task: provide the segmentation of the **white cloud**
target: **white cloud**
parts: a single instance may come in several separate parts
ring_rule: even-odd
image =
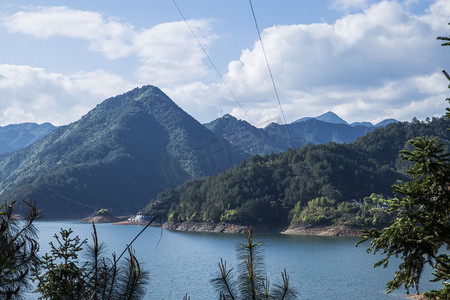
[[[439,116],[444,114],[446,104],[444,100],[447,90],[446,81],[439,70],[431,74],[422,76],[414,76],[395,81],[391,81],[379,87],[370,87],[365,90],[355,90],[341,93],[339,92],[331,93],[325,96],[327,98],[341,99],[333,109],[336,113],[343,117],[353,121],[358,121],[369,120],[375,123],[387,118],[396,118],[400,120],[411,120],[413,115],[422,120],[426,117]],[[354,116],[358,116],[357,120]]]
[[[153,84],[169,86],[176,83],[179,84],[189,82],[194,82],[205,77],[211,71],[203,63],[204,57],[204,53],[191,33],[184,22],[173,22],[156,25],[150,29],[144,30],[135,35],[133,42],[137,55],[141,58],[143,65],[137,69],[138,79],[143,82],[152,82]],[[211,34],[210,21],[204,20],[188,20],[189,24],[192,29],[200,35],[201,42],[204,47],[208,46],[215,37],[215,35]]]
[[[333,24],[320,24],[275,26],[264,30],[262,36],[268,57],[289,122],[301,117],[317,115],[332,110],[348,121],[378,121],[383,118],[396,117],[402,120],[410,120],[413,116],[426,117],[426,112],[435,115],[444,113],[446,84],[437,70],[445,64],[445,57],[441,55],[442,50],[434,37],[448,31],[447,21],[437,25],[434,18],[441,18],[446,9],[450,9],[450,1],[438,1],[432,4],[426,15],[420,17],[408,13],[399,2],[381,1],[370,6],[361,13],[350,14],[339,19]],[[256,120],[262,120],[277,111],[277,104],[267,72],[265,63],[259,43],[255,43],[253,48],[244,50],[239,60],[230,62],[225,78],[231,87],[243,101]],[[431,106],[431,100],[440,97],[441,101]],[[417,109],[420,105],[427,105],[426,109]],[[271,102],[273,111],[266,107]],[[236,114],[242,115],[235,109]]]
[[[203,65],[204,54],[184,22],[172,22],[159,24],[149,29],[137,30],[130,24],[110,20],[106,20],[100,13],[71,9],[67,7],[36,7],[30,11],[22,11],[4,19],[2,24],[14,33],[21,33],[40,38],[49,38],[57,36],[86,40],[89,44],[89,49],[101,53],[109,59],[116,59],[133,55],[137,57],[142,65],[135,72],[139,82],[166,85],[196,80],[208,74],[208,69]],[[200,41],[206,47],[217,37],[211,33],[211,20],[189,20],[189,25],[197,34]]]
[[[369,1],[367,0],[332,0],[331,3],[330,7],[338,11],[344,12],[348,12],[352,10],[362,9],[367,7]]]
[[[332,110],[348,121],[377,121],[392,117],[408,121],[414,116],[421,118],[444,113],[446,83],[439,71],[446,66],[445,53],[435,37],[449,32],[450,0],[434,0],[423,15],[413,15],[408,8],[413,1],[394,1],[336,0],[332,7],[346,13],[333,23],[281,25],[266,28],[262,33],[264,44],[288,122],[306,116],[315,116]],[[66,7],[35,7],[6,18],[2,22],[10,31],[48,39],[59,36],[86,41],[90,50],[101,53],[110,60],[133,56],[141,65],[134,70],[136,78],[128,81],[108,71],[94,70],[72,74],[51,73],[46,70],[22,66],[0,65],[0,124],[24,120],[62,124],[75,120],[103,99],[133,88],[132,81],[142,84],[150,83],[159,86],[186,111],[202,122],[208,122],[220,114],[229,112],[238,117],[252,121],[255,125],[266,120],[279,119],[281,114],[267,70],[260,44],[257,40],[250,49],[243,49],[239,58],[230,62],[224,78],[246,112],[239,107],[221,82],[217,81],[205,59],[204,54],[184,22],[171,22],[137,30],[133,25],[106,18],[100,13],[70,9]],[[217,37],[211,20],[188,20],[205,47],[209,47]]]
[[[5,19],[2,23],[12,32],[21,33],[30,35],[41,38],[50,38],[56,36],[62,36],[90,41],[90,49],[101,52],[109,59],[113,59],[129,55],[132,49],[129,40],[134,34],[134,30],[133,26],[112,21],[105,21],[101,14],[89,11],[75,10],[65,7],[38,7],[31,11],[21,11]]]
[[[62,125],[80,118],[102,100],[109,97],[132,89],[135,85],[127,82],[118,76],[101,70],[90,72],[78,73],[67,76],[62,74],[48,73],[43,68],[33,68],[28,66],[6,65],[0,65],[0,106],[0,125],[15,123],[21,123],[25,120],[39,123],[50,122],[56,125]]]
[[[58,35],[90,40],[101,38],[107,32],[103,32],[104,24],[102,16],[96,13],[87,11],[73,10],[66,7],[42,7],[35,11],[19,12],[5,20],[5,24],[11,31],[16,32],[33,35],[33,36],[46,38]]]

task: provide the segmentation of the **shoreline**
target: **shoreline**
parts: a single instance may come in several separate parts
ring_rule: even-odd
[[[336,225],[320,226],[308,226],[297,224],[290,225],[286,230],[280,233],[289,235],[322,236],[332,236],[355,237],[361,237],[361,228],[357,227],[341,225],[335,226]]]
[[[217,223],[211,222],[196,222],[188,221],[180,222],[166,221],[162,226],[163,230],[164,229],[175,231],[185,231],[200,232],[223,233],[230,233],[234,234],[239,233],[243,233],[251,226],[249,225],[236,224],[221,222]],[[278,227],[272,227],[269,225],[253,225],[252,228],[254,233],[279,233],[282,229]]]
[[[253,225],[252,229],[254,233],[277,233],[289,235],[318,236],[331,236],[354,237],[359,237],[361,236],[359,228],[340,225],[341,226],[309,226],[294,224],[287,227],[264,225]],[[197,222],[187,221],[181,222],[167,221],[162,224],[153,224],[150,226],[160,226],[164,229],[172,231],[198,232],[221,233],[228,233],[232,234],[243,233],[250,226],[244,225],[227,223],[223,222],[218,223],[210,222]],[[112,223],[112,225],[147,225],[148,222],[126,220],[124,221]]]
[[[111,222],[111,225],[134,225],[145,226],[150,222],[140,221],[132,221],[128,219],[126,220],[125,220],[117,222]],[[154,222],[149,226],[161,226],[161,224],[156,222]]]

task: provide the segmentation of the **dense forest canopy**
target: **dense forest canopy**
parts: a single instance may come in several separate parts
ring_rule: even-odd
[[[169,220],[180,221],[222,221],[247,224],[286,224],[290,222],[303,222],[314,223],[314,220],[304,220],[299,217],[304,209],[315,199],[325,207],[341,216],[351,212],[357,204],[347,205],[339,205],[343,202],[365,204],[367,211],[372,210],[371,218],[377,213],[382,219],[386,216],[373,211],[374,206],[380,208],[380,201],[368,201],[367,197],[374,193],[391,196],[393,183],[406,180],[406,175],[403,171],[409,167],[400,159],[399,151],[407,146],[407,141],[417,136],[439,137],[441,142],[450,145],[446,130],[450,122],[445,118],[435,118],[421,122],[417,121],[391,124],[384,128],[377,129],[363,137],[350,144],[341,144],[331,143],[319,145],[309,145],[295,150],[290,149],[282,153],[262,156],[255,155],[226,171],[214,176],[191,180],[176,188],[168,188],[139,213],[146,214],[163,213]],[[360,210],[364,205],[358,205]]]

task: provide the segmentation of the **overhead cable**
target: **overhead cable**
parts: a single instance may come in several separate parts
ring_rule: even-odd
[[[246,111],[241,104],[237,99],[231,90],[231,89],[224,79],[221,73],[216,66],[206,50],[197,36],[191,27],[188,21],[182,12],[175,0],[171,0],[177,9],[187,26],[194,37],[215,71],[218,75],[225,86],[236,103],[237,103],[244,113],[250,124],[254,125],[251,119],[248,115]]]
[[[289,127],[285,117],[284,111],[283,111],[280,99],[278,92],[272,72],[270,66],[265,49],[261,36],[260,30],[258,24],[253,6],[251,0],[249,0],[249,2],[254,21],[258,35],[261,46],[265,59],[268,70],[272,83],[273,87],[283,119],[284,122],[287,130],[288,135],[290,139],[292,147],[295,148],[295,146],[292,137],[290,133]]]

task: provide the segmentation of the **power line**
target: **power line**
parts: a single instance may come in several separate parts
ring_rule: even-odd
[[[73,200],[57,192],[49,187],[46,188],[56,195],[67,201],[77,205],[85,207],[90,208],[97,210],[103,208],[105,208],[105,206],[101,207],[99,206],[95,206],[87,204]],[[142,208],[142,206],[136,207],[138,206],[134,207],[120,207],[112,208],[110,207],[111,210],[122,210],[137,209]]]
[[[285,117],[284,111],[283,111],[281,103],[274,79],[267,56],[263,42],[261,36],[259,27],[257,21],[253,6],[251,0],[249,0],[249,2],[254,21],[257,31],[259,39],[265,59],[268,70],[272,83],[273,87],[282,115],[289,137],[290,138],[292,147],[295,148],[295,146],[292,137],[290,133],[289,127]]]
[[[242,110],[249,121],[254,127],[252,120],[248,115],[246,111],[237,99],[231,90],[231,89],[224,79],[223,77],[206,50],[197,36],[191,27],[188,21],[182,12],[175,0],[171,0],[177,9],[187,26],[194,37],[215,71],[218,75],[223,83],[225,85],[229,92],[232,97]]]

